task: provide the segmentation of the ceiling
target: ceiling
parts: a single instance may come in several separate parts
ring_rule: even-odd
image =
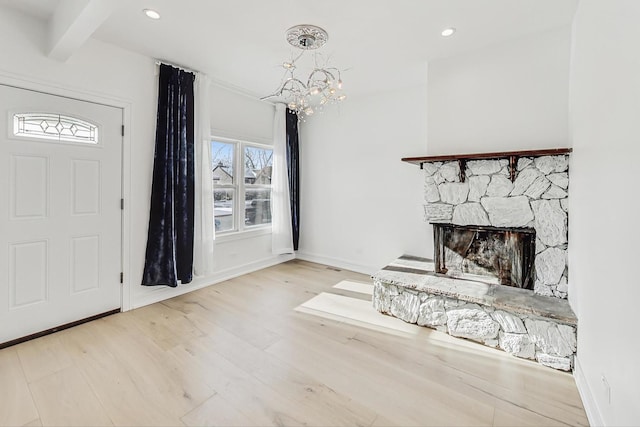
[[[86,35],[81,31],[69,32],[78,47],[89,36],[153,58],[161,59],[206,73],[216,80],[258,96],[270,94],[275,90],[283,74],[282,62],[292,57],[293,49],[287,44],[284,33],[289,27],[299,24],[311,24],[323,27],[329,34],[329,41],[320,51],[331,58],[331,64],[344,71],[345,92],[350,95],[368,93],[411,84],[410,74],[431,59],[456,54],[525,35],[570,25],[578,0],[331,0],[319,1],[275,0],[0,0],[0,6],[16,9],[51,24],[59,10],[72,4],[88,3],[98,15],[91,19],[81,14],[69,20],[83,21]],[[145,8],[152,8],[161,14],[161,20],[152,21],[141,12]],[[445,27],[454,27],[458,30],[452,37],[444,38],[439,34]]]

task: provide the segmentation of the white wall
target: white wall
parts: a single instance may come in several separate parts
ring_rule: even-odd
[[[601,1],[581,0],[574,22],[574,46],[572,58],[570,107],[574,149],[571,166],[570,238],[570,274],[572,305],[578,314],[578,367],[576,377],[591,423],[611,426],[640,425],[640,375],[637,309],[640,298],[640,289],[636,268],[640,234],[637,215],[638,171],[637,163],[640,155],[640,51],[637,44],[640,39],[640,2],[633,0]],[[603,374],[611,388],[610,401],[602,380]]]
[[[145,254],[154,148],[157,84],[156,67],[152,59],[91,39],[66,62],[51,60],[44,55],[47,34],[46,27],[41,21],[0,7],[0,51],[2,55],[0,66],[0,82],[41,89],[82,99],[94,99],[127,107],[128,142],[129,162],[124,168],[130,167],[131,175],[130,184],[125,190],[126,206],[128,210],[130,239],[125,242],[129,255],[125,262],[125,275],[124,308],[135,307],[176,295],[182,292],[274,263],[287,257],[272,257],[270,233],[255,235],[249,238],[218,240],[216,246],[215,275],[208,278],[197,278],[192,284],[181,286],[175,289],[166,287],[144,287],[140,285]],[[272,139],[273,107],[239,94],[213,86],[212,91],[212,125],[219,132],[231,136],[247,138],[265,143]]]
[[[350,98],[341,105],[328,107],[324,113],[312,117],[302,124],[300,134],[301,208],[299,257],[367,273],[374,272],[402,254],[425,256],[432,254],[432,237],[423,220],[422,196],[423,178],[418,167],[399,161],[403,157],[422,155],[426,150],[426,65],[422,64],[397,81],[409,82],[411,87],[397,88],[360,99]]]
[[[562,28],[509,41],[460,55],[434,60],[429,63],[428,104],[429,122],[428,135],[430,155],[566,147],[568,143],[568,103],[570,28]]]

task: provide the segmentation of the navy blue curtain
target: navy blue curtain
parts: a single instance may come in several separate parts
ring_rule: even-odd
[[[179,282],[188,283],[192,280],[193,260],[194,226],[194,74],[161,63],[159,75],[158,107],[150,215],[145,263],[142,284],[147,286],[162,285],[176,287]]]
[[[298,118],[296,113],[287,108],[286,113],[286,154],[288,171],[290,196],[293,243],[294,250],[298,250],[299,234],[299,212],[300,208],[299,181],[299,147],[298,124]]]

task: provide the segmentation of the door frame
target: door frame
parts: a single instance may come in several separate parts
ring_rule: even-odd
[[[50,82],[34,78],[13,74],[0,70],[0,84],[17,88],[40,92],[48,94],[122,109],[122,120],[125,130],[122,139],[121,162],[121,196],[124,201],[124,208],[121,213],[121,262],[123,277],[123,282],[121,286],[121,311],[128,311],[132,308],[131,301],[131,278],[130,269],[131,245],[130,241],[131,237],[130,227],[131,221],[130,195],[131,191],[131,114],[133,102],[132,100],[89,91],[68,86],[55,85]]]

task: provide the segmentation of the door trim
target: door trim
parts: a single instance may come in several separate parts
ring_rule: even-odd
[[[131,298],[132,294],[132,287],[130,270],[131,266],[131,208],[131,178],[132,174],[131,165],[132,150],[131,143],[131,115],[133,100],[72,87],[66,85],[62,86],[53,84],[44,80],[18,75],[0,70],[0,84],[4,85],[87,102],[118,108],[122,109],[122,121],[125,131],[122,137],[121,182],[121,196],[124,201],[124,207],[122,211],[121,232],[121,262],[123,277],[123,282],[121,286],[121,312],[132,310]]]

